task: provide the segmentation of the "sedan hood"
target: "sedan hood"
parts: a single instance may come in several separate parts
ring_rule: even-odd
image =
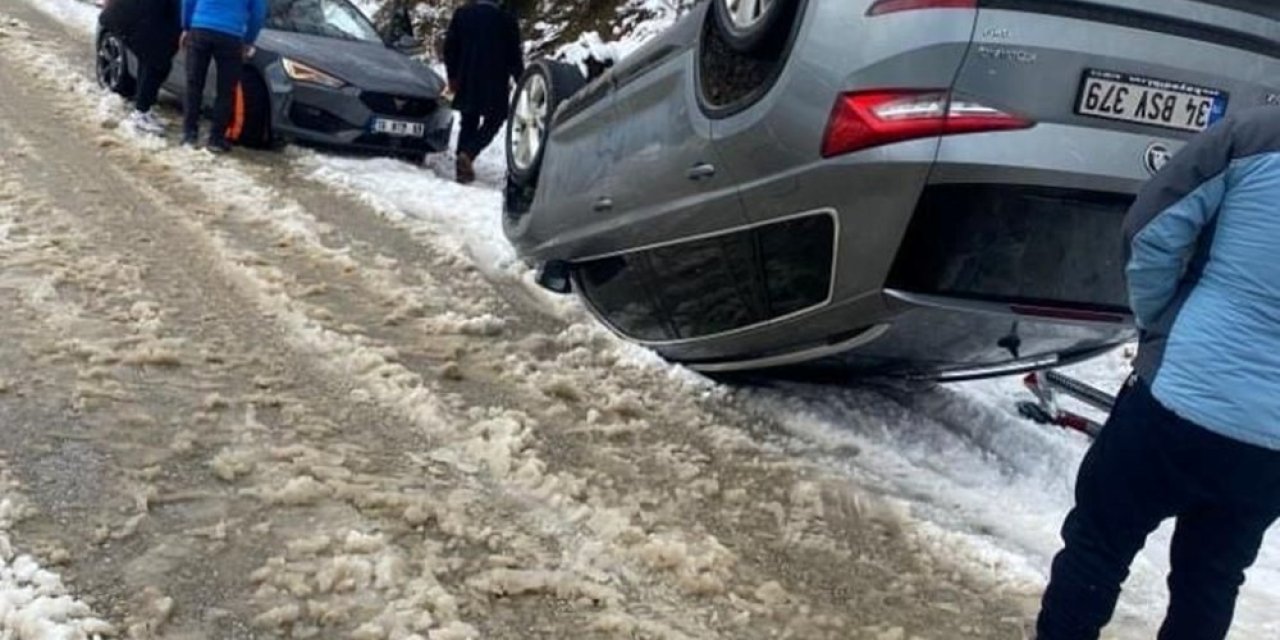
[[[264,30],[257,43],[260,49],[293,59],[333,75],[363,90],[400,95],[438,99],[444,86],[443,80],[426,65],[379,43],[362,42],[272,30]]]

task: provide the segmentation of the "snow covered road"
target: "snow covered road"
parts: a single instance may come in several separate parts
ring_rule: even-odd
[[[891,506],[775,445],[774,427],[739,410],[724,391],[638,356],[595,328],[548,315],[532,296],[507,296],[462,255],[429,229],[410,234],[363,204],[297,175],[306,165],[271,156],[219,160],[113,128],[121,109],[65,64],[80,55],[36,15],[16,9],[0,40],[0,143],[4,148],[3,343],[5,429],[0,442],[31,499],[33,513],[15,527],[15,545],[66,549],[64,577],[102,617],[141,637],[244,637],[251,633],[297,637],[413,638],[528,637],[804,638],[905,637],[950,628],[959,637],[1021,638],[1025,613],[1012,598],[928,552]]]
[[[909,390],[812,388],[727,389],[674,369],[602,333],[574,303],[541,295],[501,239],[494,190],[454,185],[443,163],[423,169],[392,161],[336,158],[299,150],[220,161],[111,128],[123,111],[85,80],[92,10],[68,0],[30,0],[73,27],[67,33],[23,4],[0,7],[0,143],[6,154],[0,165],[0,308],[9,325],[0,330],[0,445],[35,512],[15,525],[15,545],[66,563],[67,582],[118,627],[157,637],[241,637],[252,630],[291,637],[587,637],[1021,638],[1041,585],[1084,442],[1013,418],[1010,382]],[[1273,535],[1242,599],[1235,638],[1280,638],[1280,544]],[[1136,566],[1114,637],[1149,637],[1162,611],[1165,531]],[[1087,369],[1115,386],[1124,367],[1119,357]],[[482,179],[501,175],[495,147],[481,163]]]

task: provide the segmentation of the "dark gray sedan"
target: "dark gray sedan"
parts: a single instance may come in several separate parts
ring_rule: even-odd
[[[267,147],[279,140],[290,140],[328,147],[420,159],[427,154],[447,149],[453,116],[441,97],[445,83],[432,69],[388,44],[364,15],[346,0],[270,0],[267,22],[252,59],[247,61],[231,135],[247,146]],[[100,31],[96,39],[97,76],[101,85],[126,96],[134,91],[137,63],[116,34]],[[164,88],[181,97],[185,87],[184,55],[180,53]]]

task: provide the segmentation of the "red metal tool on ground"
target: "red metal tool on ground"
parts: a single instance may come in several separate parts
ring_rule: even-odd
[[[1018,403],[1019,414],[1040,424],[1050,424],[1081,432],[1093,438],[1099,434],[1103,426],[1100,422],[1075,412],[1062,408],[1059,402],[1060,393],[1073,398],[1100,411],[1109,413],[1113,409],[1116,397],[1079,380],[1053,370],[1046,370],[1027,375],[1023,382],[1035,396],[1037,400]]]

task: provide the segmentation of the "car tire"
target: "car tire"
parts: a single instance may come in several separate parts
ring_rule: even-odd
[[[265,82],[256,71],[246,69],[242,77],[241,86],[243,105],[239,132],[234,141],[246,147],[258,149],[269,149],[276,146],[271,124],[271,99]]]
[[[772,58],[781,53],[791,29],[800,0],[713,0],[712,13],[717,32],[731,49],[737,53],[757,58]]]
[[[535,184],[540,170],[545,146],[555,112],[559,105],[586,85],[586,79],[576,66],[543,59],[535,62],[527,68],[518,85],[512,102],[506,136],[506,154],[509,180],[516,186],[529,186]]]
[[[95,68],[97,80],[100,86],[125,98],[132,98],[136,90],[136,79],[131,75],[128,65],[128,49],[120,36],[105,30],[98,38],[95,55]]]

